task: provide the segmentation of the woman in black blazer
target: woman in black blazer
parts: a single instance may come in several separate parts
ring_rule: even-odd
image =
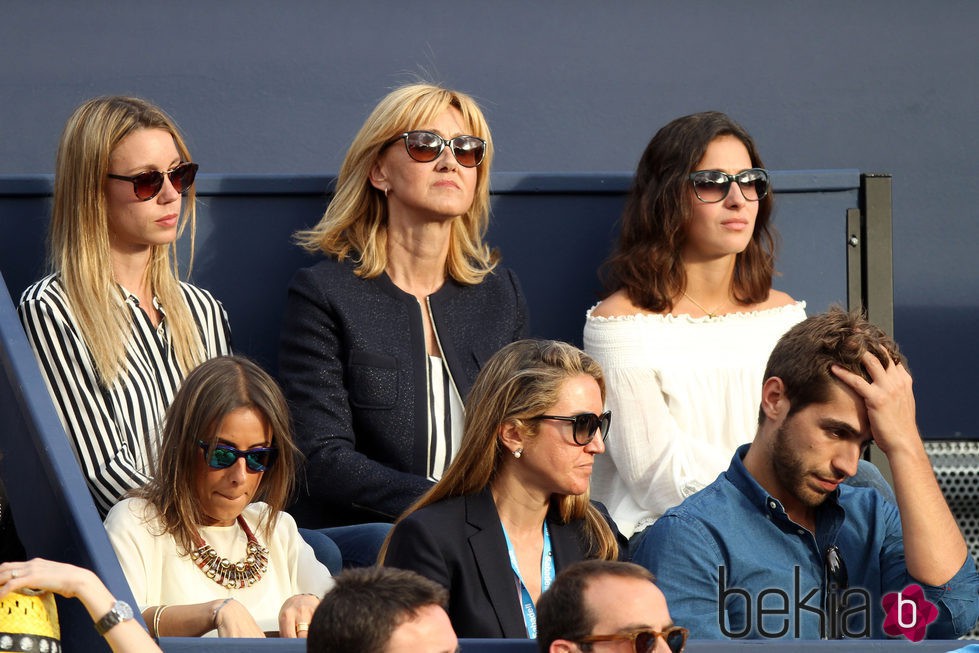
[[[587,500],[593,457],[603,452],[611,415],[603,412],[605,389],[602,371],[594,360],[570,344],[552,341],[521,340],[503,348],[482,369],[467,400],[463,447],[442,479],[395,524],[380,560],[386,565],[414,570],[449,589],[449,615],[458,636],[470,638],[536,638],[536,601],[557,572],[572,562],[587,558],[616,559],[619,552],[618,532],[603,508]]]
[[[498,264],[499,255],[484,242],[489,216],[489,191],[492,138],[480,108],[470,96],[429,84],[411,84],[391,91],[372,111],[346,154],[329,207],[317,225],[295,235],[307,252],[325,255],[319,263],[299,271],[291,282],[283,321],[279,365],[280,380],[293,411],[297,442],[306,459],[297,502],[290,510],[301,527],[324,528],[343,550],[345,564],[373,564],[390,523],[439,479],[455,455],[462,437],[463,400],[483,363],[501,347],[526,335],[528,310],[515,275]]]

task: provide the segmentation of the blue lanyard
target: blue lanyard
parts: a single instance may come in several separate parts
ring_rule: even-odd
[[[518,584],[523,616],[529,639],[536,639],[537,635],[536,609],[532,599],[521,576],[515,551],[505,528],[503,528],[504,535],[512,568]],[[543,547],[541,561],[541,593],[548,589],[556,574],[549,531],[546,520],[543,525]]]

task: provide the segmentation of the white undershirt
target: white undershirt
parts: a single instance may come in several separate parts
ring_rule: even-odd
[[[428,400],[428,476],[433,481],[439,480],[460,447],[462,435],[464,416],[463,402],[443,360],[435,356],[428,356],[429,395]]]

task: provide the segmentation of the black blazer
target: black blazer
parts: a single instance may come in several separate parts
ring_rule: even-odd
[[[297,444],[307,460],[297,480],[297,503],[290,509],[300,526],[311,528],[376,521],[391,521],[432,485],[427,479],[428,442],[427,425],[427,357],[421,310],[415,297],[399,289],[385,273],[371,280],[355,276],[353,263],[330,258],[297,272],[291,282],[282,327],[278,372],[294,418]],[[499,267],[479,284],[465,286],[449,280],[428,299],[446,364],[461,396],[464,400],[479,370],[490,356],[505,345],[527,335],[527,306],[514,273]]]
[[[443,500],[414,512],[395,526],[392,532],[384,565],[412,570],[447,587],[449,594],[449,617],[459,638],[528,638],[500,519],[489,488],[477,494]],[[557,573],[572,563],[587,558],[588,552],[583,520],[561,524],[550,514],[547,519]],[[624,551],[622,538],[602,505],[596,503],[620,541],[620,550]]]

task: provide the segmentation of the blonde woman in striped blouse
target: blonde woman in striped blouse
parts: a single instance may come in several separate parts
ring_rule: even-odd
[[[18,311],[60,417],[102,516],[128,491],[145,483],[159,447],[158,427],[182,380],[201,361],[230,352],[229,328],[223,307],[206,291],[179,281],[175,242],[185,229],[190,232],[192,250],[195,219],[193,182],[197,169],[173,121],[156,106],[137,98],[101,96],[77,107],[63,131],[57,157],[53,208],[49,236],[49,256],[52,273],[23,291]]]

